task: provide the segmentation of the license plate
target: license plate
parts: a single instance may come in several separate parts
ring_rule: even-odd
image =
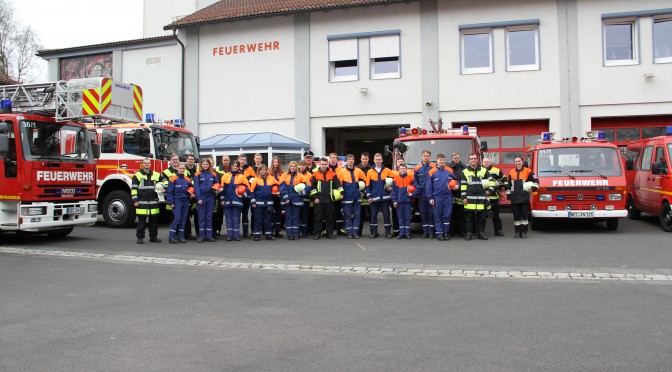
[[[593,212],[569,212],[568,218],[593,218]]]
[[[67,208],[67,213],[65,214],[83,214],[86,212],[84,207],[73,207],[71,208]]]

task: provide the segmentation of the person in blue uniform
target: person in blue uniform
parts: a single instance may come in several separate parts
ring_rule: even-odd
[[[411,210],[412,195],[409,191],[408,187],[413,184],[414,176],[407,172],[407,166],[403,163],[398,166],[398,174],[395,175],[391,194],[393,206],[395,208],[398,221],[399,233],[396,239],[411,239],[410,225],[412,209]]]
[[[451,218],[453,203],[453,198],[452,191],[449,186],[449,182],[456,179],[453,173],[453,169],[445,165],[446,159],[445,154],[437,154],[437,166],[429,171],[426,188],[426,194],[430,204],[434,207],[433,211],[435,222],[434,222],[437,240],[449,240],[448,236],[450,229]]]
[[[212,223],[213,213],[215,209],[216,191],[213,189],[213,185],[219,185],[219,178],[217,173],[211,169],[211,162],[207,159],[203,159],[200,164],[201,169],[195,173],[194,179],[194,183],[196,198],[196,205],[198,216],[197,220],[199,224],[198,229],[198,242],[208,241],[211,242],[215,241],[212,228]]]
[[[169,243],[174,244],[178,242],[182,243],[186,243],[185,236],[185,225],[188,217],[190,206],[190,200],[192,196],[188,190],[189,187],[193,187],[191,181],[185,174],[186,166],[182,163],[177,166],[177,173],[169,179],[167,195],[167,201],[173,211],[173,220],[170,227],[169,234]]]

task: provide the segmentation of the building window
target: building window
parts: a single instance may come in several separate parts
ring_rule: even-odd
[[[506,30],[507,64],[507,71],[515,71],[540,70],[539,57],[539,38],[538,29],[535,25],[531,27],[522,27],[510,28]]]
[[[329,40],[330,82],[347,81],[353,81],[358,80],[358,39],[333,40]]]
[[[604,59],[604,65],[606,66],[638,64],[636,29],[636,20],[628,19],[630,20],[614,20],[604,21],[603,27]]]
[[[668,63],[672,62],[672,18],[668,17],[669,18],[657,19],[654,20],[653,31],[654,62],[655,63]]]
[[[400,64],[399,60],[400,52],[400,42],[399,35],[389,35],[391,36],[373,37],[369,39],[371,71],[370,75],[372,79],[377,79],[400,78]]]
[[[462,74],[493,73],[492,50],[492,37],[491,30],[471,30],[461,34],[461,58]]]

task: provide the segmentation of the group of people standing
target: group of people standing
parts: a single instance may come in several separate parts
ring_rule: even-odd
[[[416,198],[421,218],[423,238],[446,240],[458,235],[467,239],[489,239],[485,233],[486,213],[491,210],[495,235],[503,236],[499,207],[500,193],[506,192],[513,207],[515,238],[526,238],[529,215],[529,192],[538,188],[537,179],[530,169],[523,166],[522,158],[517,158],[508,178],[485,157],[482,162],[477,154],[470,154],[467,165],[463,164],[459,153],[452,153],[452,163],[447,163],[445,154],[438,154],[434,164],[430,150],[423,150],[421,163],[409,169],[400,156],[396,158],[396,170],[385,167],[381,153],[374,154],[372,165],[368,153],[363,153],[357,166],[353,154],[348,154],[342,166],[338,165],[338,155],[332,154],[315,160],[312,151],[305,151],[303,160],[290,162],[286,171],[278,157],[273,158],[269,167],[262,163],[262,154],[254,154],[254,165],[248,165],[244,154],[232,163],[227,155],[216,168],[212,158],[203,159],[197,166],[191,154],[185,163],[180,163],[177,153],[171,155],[170,166],[161,173],[151,171],[151,159],[144,159],[140,169],[132,178],[132,197],[138,218],[137,244],[144,243],[146,225],[149,225],[149,242],[162,242],[158,237],[159,194],[165,193],[166,208],[174,213],[169,233],[169,243],[184,243],[189,239],[213,242],[220,233],[225,220],[226,239],[239,241],[243,238],[274,240],[282,237],[282,212],[285,211],[284,226],[289,241],[312,235],[312,239],[335,239],[336,235],[345,235],[349,240],[362,237],[363,221],[369,219],[370,239],[379,238],[378,215],[383,214],[383,230],[385,238],[410,239],[412,204]],[[534,184],[531,191],[522,186],[527,182]],[[195,234],[191,233],[191,215],[194,220]]]

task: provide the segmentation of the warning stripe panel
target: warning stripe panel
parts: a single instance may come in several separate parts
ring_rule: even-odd
[[[134,86],[134,110],[138,120],[142,120],[142,90],[139,86]]]
[[[82,101],[82,108],[83,114],[88,115],[96,115],[100,114],[100,103],[99,99],[100,99],[99,89],[95,88],[93,89],[87,89],[83,90]]]
[[[102,83],[101,102],[101,113],[103,113],[109,108],[111,101],[111,96],[112,80],[108,78],[104,78]]]

